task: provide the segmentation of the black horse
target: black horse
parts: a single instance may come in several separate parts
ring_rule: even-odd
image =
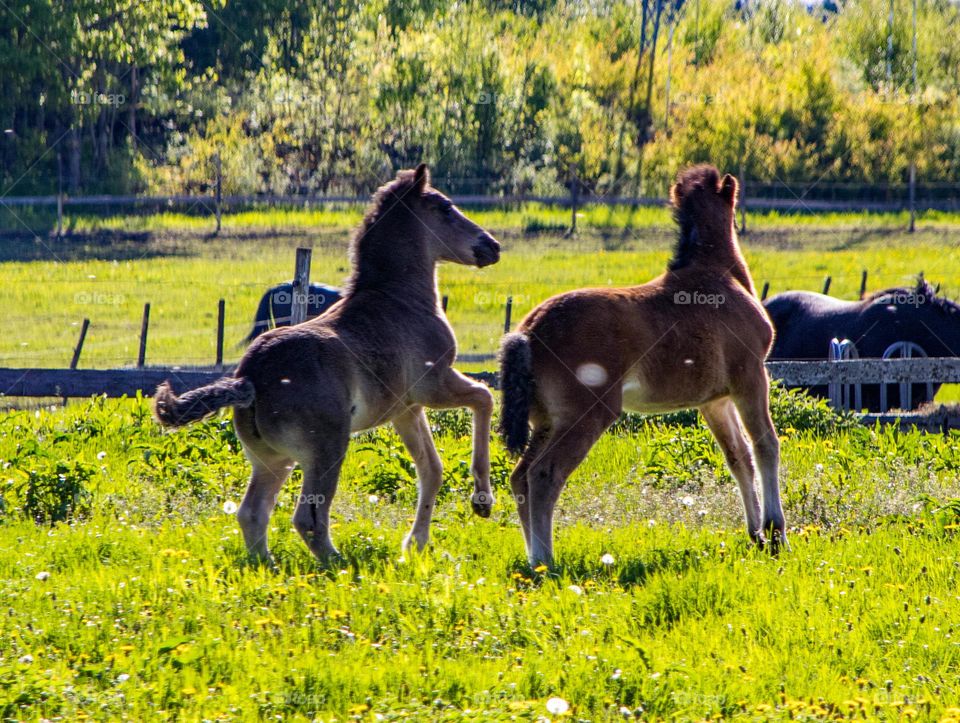
[[[849,339],[854,343],[860,358],[880,358],[891,345],[901,341],[915,343],[930,357],[960,357],[960,305],[942,297],[921,277],[914,288],[898,287],[876,292],[858,301],[845,301],[814,292],[792,291],[775,295],[764,304],[776,330],[775,342],[770,354],[770,360],[820,360],[828,358],[831,339]],[[932,399],[941,385],[913,384],[910,397],[912,409]],[[880,385],[862,385],[863,407],[880,411]],[[890,384],[887,389],[888,407],[901,407],[899,384]],[[808,388],[810,393],[823,397],[829,396],[826,385]]]
[[[249,343],[269,329],[280,326],[289,326],[291,322],[293,295],[293,281],[282,283],[272,287],[265,292],[260,301],[257,310],[253,327],[244,341]],[[341,298],[341,291],[336,288],[311,282],[307,299],[307,319],[314,318],[327,310]]]

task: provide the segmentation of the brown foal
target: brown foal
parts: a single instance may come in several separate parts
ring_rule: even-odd
[[[748,532],[756,542],[775,550],[787,541],[778,480],[779,443],[769,411],[769,380],[763,363],[774,339],[772,326],[758,299],[733,228],[737,180],[706,165],[685,170],[670,191],[680,236],[666,273],[641,286],[614,289],[581,289],[552,297],[531,311],[501,346],[502,434],[509,451],[522,455],[511,477],[530,564],[553,563],[553,511],[565,481],[623,409],[654,413],[697,407],[723,451],[741,492]],[[763,494],[754,485],[758,470]]]
[[[167,382],[158,388],[154,402],[156,418],[165,426],[183,426],[228,405],[234,407],[234,424],[253,471],[237,517],[251,556],[268,560],[267,526],[279,492],[296,461],[303,467],[302,491],[293,515],[293,525],[318,559],[338,554],[330,537],[329,513],[351,433],[392,422],[416,464],[418,479],[418,500],[415,521],[403,545],[425,546],[442,474],[441,464],[423,408],[470,407],[474,412],[472,468],[475,484],[473,507],[477,514],[488,517],[493,501],[490,486],[489,431],[493,400],[488,388],[451,368],[456,356],[456,338],[439,304],[435,267],[440,260],[481,267],[498,262],[501,247],[492,236],[463,215],[449,199],[431,187],[425,164],[405,172],[379,190],[351,244],[352,272],[344,298],[323,315],[300,325],[269,330],[251,344],[232,376],[177,397]]]

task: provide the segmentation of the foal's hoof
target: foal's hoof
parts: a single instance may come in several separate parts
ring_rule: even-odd
[[[471,497],[471,501],[473,510],[480,518],[489,518],[491,514],[494,502],[494,498],[491,493],[481,492],[476,492]]]
[[[769,538],[767,548],[772,556],[776,556],[783,550],[789,550],[789,544],[786,537],[785,530],[781,528],[782,529],[777,529],[769,530]]]

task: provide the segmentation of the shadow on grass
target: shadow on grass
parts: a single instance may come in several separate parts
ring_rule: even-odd
[[[661,574],[682,574],[700,569],[705,559],[703,553],[706,548],[714,549],[715,545],[703,545],[698,547],[680,548],[659,548],[645,552],[642,557],[633,558],[606,565],[599,558],[580,556],[574,557],[562,555],[551,570],[541,573],[532,569],[525,559],[519,558],[512,560],[507,569],[508,576],[519,574],[533,586],[541,586],[545,581],[566,579],[581,586],[588,581],[599,583],[614,583],[624,588],[643,585],[652,577]],[[737,546],[731,554],[748,554],[748,546],[745,542],[742,550]]]
[[[65,235],[60,239],[32,234],[3,232],[0,236],[0,262],[13,261],[38,261],[137,260],[165,256],[185,256],[196,255],[190,248],[161,246],[154,243],[154,235],[150,232],[100,231],[93,234]]]
[[[268,570],[280,576],[289,577],[311,574],[321,575],[330,579],[337,579],[345,569],[352,576],[362,571],[366,573],[375,572],[395,562],[400,555],[394,544],[362,536],[343,541],[339,556],[325,560],[319,560],[298,540],[291,541],[287,544],[277,544],[271,551],[274,559],[270,562],[264,562],[250,557],[242,546],[238,547],[234,553],[232,567],[236,570]]]

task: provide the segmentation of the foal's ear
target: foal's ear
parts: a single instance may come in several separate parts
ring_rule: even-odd
[[[414,188],[418,193],[422,194],[424,190],[430,181],[430,174],[426,163],[421,163],[415,168],[414,183]]]
[[[738,183],[735,177],[730,174],[725,174],[721,180],[718,192],[731,206],[735,205],[738,191]]]
[[[670,202],[675,208],[679,208],[682,198],[682,189],[680,183],[675,183],[670,187],[669,194]]]

